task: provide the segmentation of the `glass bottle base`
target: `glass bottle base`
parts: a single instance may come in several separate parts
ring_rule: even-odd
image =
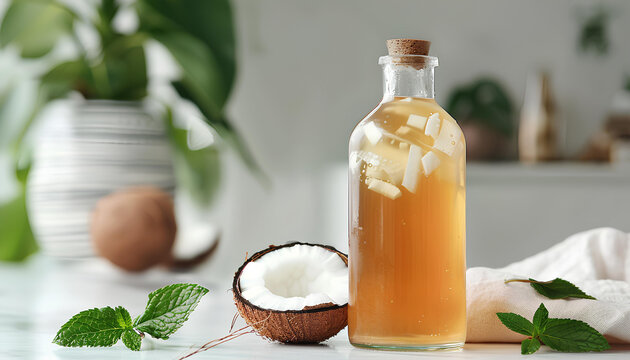
[[[352,345],[359,348],[388,351],[458,351],[462,350],[464,346],[464,342],[459,342],[443,344],[426,344],[418,345],[408,344],[410,345],[394,344],[390,345],[384,344],[367,344],[355,343],[351,342]]]

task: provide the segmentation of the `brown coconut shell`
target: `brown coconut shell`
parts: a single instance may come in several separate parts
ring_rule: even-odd
[[[197,255],[191,258],[185,259],[176,258],[172,251],[167,258],[162,264],[170,270],[175,271],[187,271],[191,270],[200,265],[204,263],[214,255],[217,249],[219,244],[220,238],[217,237],[216,239],[208,248]]]
[[[239,281],[241,273],[247,264],[258,259],[271,252],[280,249],[297,245],[317,246],[338,254],[347,266],[348,262],[347,255],[337,250],[333,247],[324,245],[295,242],[279,246],[273,246],[258,252],[248,258],[235,274],[232,287],[235,303],[242,318],[260,335],[271,340],[286,343],[293,343],[302,344],[322,342],[335,335],[347,326],[347,315],[348,303],[341,306],[330,303],[323,304],[299,310],[280,311],[261,308],[251,303],[241,295],[241,290]]]
[[[92,242],[97,253],[122,269],[133,272],[137,272],[145,270],[165,260],[170,253],[174,243],[177,229],[173,201],[171,195],[157,188],[149,186],[140,186],[120,190],[101,198],[97,203],[92,215],[90,227]]]

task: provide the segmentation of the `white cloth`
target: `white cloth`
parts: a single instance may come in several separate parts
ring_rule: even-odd
[[[500,323],[496,312],[514,312],[531,320],[535,311],[542,302],[549,311],[549,316],[555,318],[570,318],[584,321],[603,334],[613,343],[630,343],[630,235],[618,230],[609,228],[600,228],[576,234],[549,249],[538,254],[500,269],[493,269],[481,267],[471,268],[467,270],[467,303],[468,323],[467,342],[520,342],[525,336],[512,332]],[[515,278],[531,278],[542,281],[550,280],[559,277],[574,283],[588,294],[594,296],[597,300],[578,299],[562,300],[553,300],[540,295],[527,283],[514,282],[505,284],[504,280]]]

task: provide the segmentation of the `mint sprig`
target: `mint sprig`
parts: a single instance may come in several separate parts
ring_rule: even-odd
[[[120,306],[115,308],[109,307],[89,309],[79,313],[63,324],[53,340],[55,344],[68,347],[107,347],[112,346],[122,339],[125,346],[134,351],[139,351],[145,332],[158,339],[166,339],[183,325],[204,295],[209,291],[205,287],[193,284],[172,284],[157,290],[151,293],[144,313],[134,322],[126,309]]]
[[[118,341],[126,329],[131,329],[131,319],[127,310],[121,307],[113,308],[109,307],[103,308],[96,308],[83,311],[73,317],[63,325],[54,338],[53,342],[61,346],[74,347],[79,347],[86,346],[90,347],[99,346],[112,346]]]
[[[534,325],[530,321],[523,317],[517,314],[511,313],[497,313],[497,315],[501,321],[506,327],[515,332],[528,336],[532,335],[534,332]]]
[[[604,336],[586,323],[578,320],[553,318],[548,318],[548,311],[542,302],[533,317],[533,323],[518,314],[512,313],[497,313],[499,320],[507,327],[511,330],[528,336],[530,336],[521,343],[521,354],[531,354],[535,352],[544,344],[555,350],[563,352],[580,352],[601,351],[609,349],[610,346]]]
[[[530,278],[528,279],[514,279],[506,280],[505,283],[516,282],[522,282],[529,283],[537,292],[546,297],[552,299],[580,298],[596,300],[597,299],[585,293],[575,285],[566,280],[559,278],[549,281],[538,281]]]
[[[539,340],[535,338],[530,338],[523,340],[521,344],[521,354],[526,355],[535,353],[541,346],[541,344]]]
[[[197,305],[201,297],[205,295],[208,291],[207,289],[197,285],[191,284],[177,284],[164,287],[149,294],[149,300],[144,313],[134,323],[135,328],[140,331],[145,332],[158,339],[166,339],[183,325]]]
[[[132,329],[128,329],[123,332],[122,337],[122,341],[125,346],[130,349],[134,351],[139,351],[141,346],[141,342],[143,338],[141,334]]]

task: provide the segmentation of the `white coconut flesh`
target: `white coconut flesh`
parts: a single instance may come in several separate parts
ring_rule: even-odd
[[[298,244],[272,251],[247,264],[242,271],[239,280],[241,291],[241,296],[257,307],[270,310],[285,311],[298,311],[310,306],[331,303],[342,306],[348,302],[348,268],[339,255],[321,247]]]

